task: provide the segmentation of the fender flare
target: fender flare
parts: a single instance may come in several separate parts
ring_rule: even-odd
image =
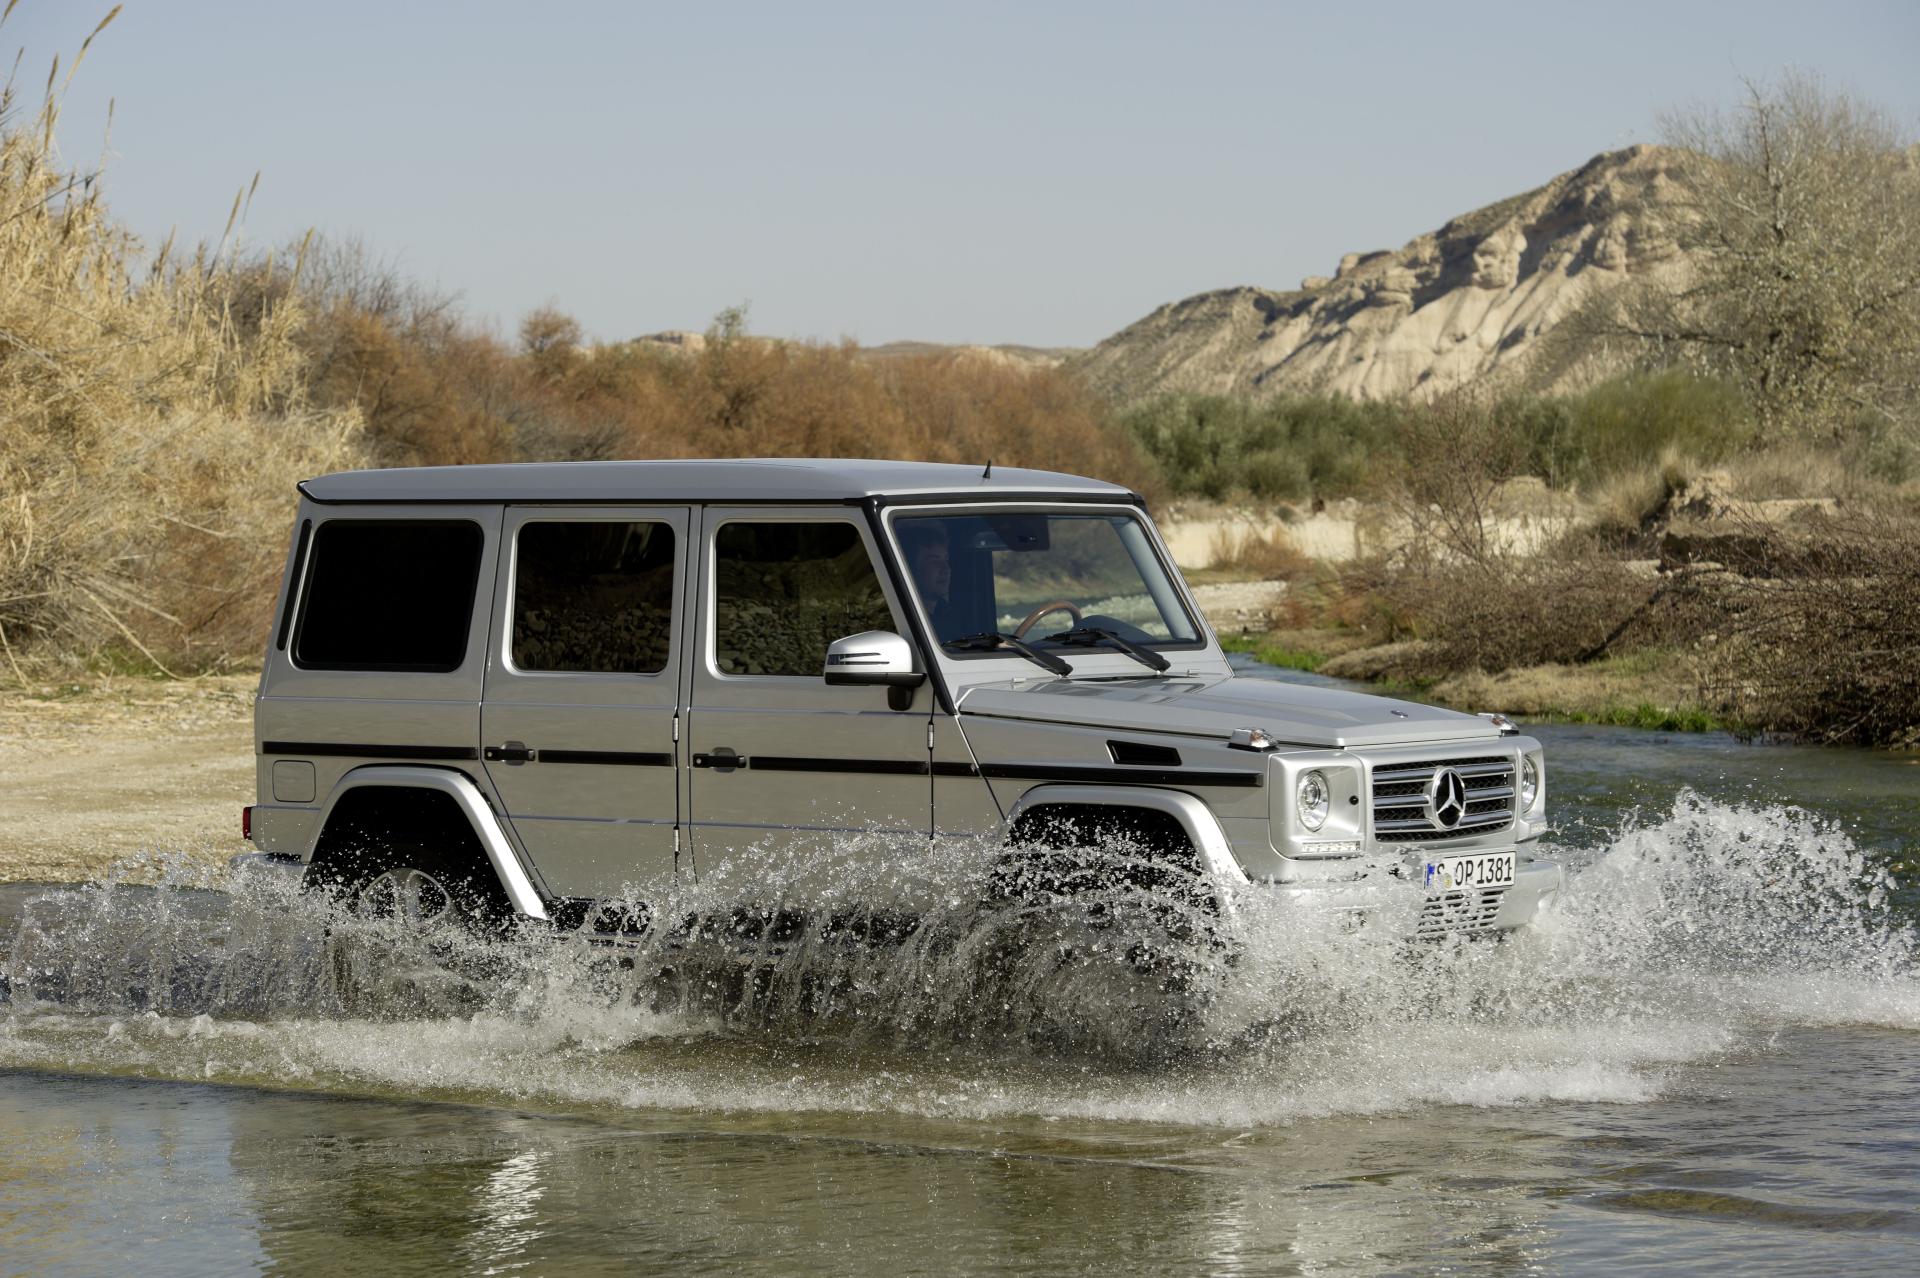
[[[512,907],[522,915],[543,921],[550,918],[544,902],[486,800],[470,776],[446,769],[398,765],[376,765],[348,771],[328,794],[301,859],[309,863],[339,801],[351,791],[371,787],[426,789],[449,795],[467,819]]]
[[[1006,828],[1011,830],[1023,814],[1034,808],[1059,805],[1141,808],[1164,813],[1174,818],[1186,832],[1207,873],[1219,890],[1249,885],[1251,881],[1233,855],[1230,844],[1215,815],[1204,801],[1186,792],[1154,788],[1125,788],[1108,785],[1088,786],[1045,784],[1028,789],[1006,814]]]

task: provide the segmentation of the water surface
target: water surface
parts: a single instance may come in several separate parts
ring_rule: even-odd
[[[799,944],[755,958],[724,946],[643,947],[627,960],[583,943],[513,943],[462,956],[468,986],[410,985],[373,1020],[339,1003],[319,908],[257,886],[234,898],[193,888],[0,889],[11,998],[0,1027],[0,1270],[80,1274],[133,1265],[143,1272],[1040,1272],[1399,1273],[1607,1272],[1737,1266],[1754,1273],[1920,1270],[1920,993],[1907,862],[1920,835],[1920,767],[1899,757],[1617,729],[1547,726],[1548,783],[1572,884],[1538,928],[1505,944],[1407,946],[1384,926],[1350,930],[1249,907],[1242,956],[1169,982],[1088,933],[1010,959],[1004,926],[973,914],[965,864],[924,936],[901,948]]]

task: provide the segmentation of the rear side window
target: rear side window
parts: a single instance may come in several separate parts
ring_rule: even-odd
[[[836,521],[814,523],[734,522],[720,527],[715,539],[715,663],[722,674],[820,677],[830,641],[868,630],[896,628],[867,548],[854,524]]]
[[[511,645],[512,663],[522,671],[658,674],[666,669],[670,652],[674,571],[675,540],[673,527],[662,522],[541,522],[524,524],[518,535]]]
[[[480,526],[470,521],[335,519],[315,529],[305,590],[293,646],[294,662],[306,668],[375,671],[449,672],[458,668],[466,655],[484,539]]]

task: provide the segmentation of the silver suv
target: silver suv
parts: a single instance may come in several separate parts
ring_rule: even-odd
[[[1043,471],[847,460],[733,460],[475,466],[340,473],[305,482],[257,704],[258,797],[244,824],[262,853],[364,904],[498,921],[592,917],[595,902],[646,900],[697,879],[752,882],[760,861],[802,841],[828,839],[865,857],[925,860],[946,841],[989,839],[1013,849],[1118,833],[1198,878],[1222,909],[1258,894],[1365,912],[1390,899],[1410,903],[1419,933],[1501,932],[1527,924],[1562,873],[1532,855],[1546,827],[1541,747],[1503,720],[1348,692],[1235,676],[1136,494],[1107,483]]]

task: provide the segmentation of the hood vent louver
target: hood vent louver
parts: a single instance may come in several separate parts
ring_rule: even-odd
[[[1110,739],[1106,744],[1114,764],[1165,767],[1180,767],[1182,762],[1179,752],[1171,747]]]

